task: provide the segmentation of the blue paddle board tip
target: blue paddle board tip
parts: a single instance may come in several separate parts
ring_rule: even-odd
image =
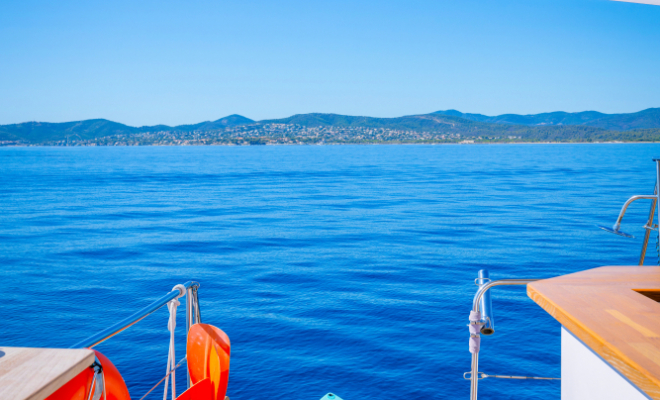
[[[323,397],[319,400],[343,400],[338,396],[332,393],[328,393]]]

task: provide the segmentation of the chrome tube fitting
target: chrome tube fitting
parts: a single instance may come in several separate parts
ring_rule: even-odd
[[[486,292],[483,296],[480,302],[480,310],[482,321],[484,324],[481,329],[481,334],[486,335],[491,335],[495,332],[494,326],[494,322],[492,310],[491,297],[490,292]],[[483,269],[478,272],[478,279],[477,279],[479,286],[481,286],[489,282],[490,282],[489,271],[485,269]]]
[[[506,285],[523,285],[540,280],[541,279],[500,279],[502,280],[490,281],[481,285],[477,291],[473,299],[472,311],[479,312],[482,299],[491,287]],[[472,353],[471,372],[471,383],[470,400],[477,400],[478,384],[478,377],[479,353],[477,352]]]

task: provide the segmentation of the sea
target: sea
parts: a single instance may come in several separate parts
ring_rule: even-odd
[[[470,368],[468,321],[478,270],[487,268],[492,278],[546,278],[602,266],[637,264],[650,201],[638,201],[631,206],[621,228],[637,237],[629,239],[606,233],[595,226],[613,224],[624,201],[632,195],[653,193],[659,144],[524,144],[516,145],[392,145],[193,147],[0,147],[0,279],[3,295],[0,346],[67,347],[108,327],[169,292],[175,284],[198,280],[202,320],[223,329],[231,339],[231,364],[228,395],[232,400],[283,399],[317,400],[330,391],[345,400],[422,399],[469,399],[469,382],[462,377]],[[479,369],[488,374],[560,377],[560,324],[526,296],[524,287],[497,287],[491,291],[496,334],[483,338]],[[120,370],[134,400],[138,400],[165,375],[169,339],[167,310],[165,306],[137,324],[97,346]],[[480,380],[481,399],[560,399],[560,381]],[[176,359],[185,355],[184,306],[178,308]],[[655,232],[650,241],[646,264],[658,264]],[[179,393],[185,388],[185,364],[176,378]],[[146,398],[162,399],[162,384]]]

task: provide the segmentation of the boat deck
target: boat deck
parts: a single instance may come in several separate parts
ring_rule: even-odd
[[[651,398],[660,400],[660,302],[660,267],[620,266],[610,266],[592,269],[532,283],[527,286],[527,295],[556,319],[568,330]]]

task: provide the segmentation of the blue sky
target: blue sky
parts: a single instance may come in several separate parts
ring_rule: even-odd
[[[212,120],[236,113],[255,119],[279,118],[301,113],[316,112],[391,117],[448,109],[489,114],[595,110],[605,112],[632,112],[660,105],[660,7],[602,0],[579,0],[285,1],[114,1],[110,2],[70,1],[0,1],[0,124],[34,121],[61,122],[102,117],[131,125],[180,124]]]

